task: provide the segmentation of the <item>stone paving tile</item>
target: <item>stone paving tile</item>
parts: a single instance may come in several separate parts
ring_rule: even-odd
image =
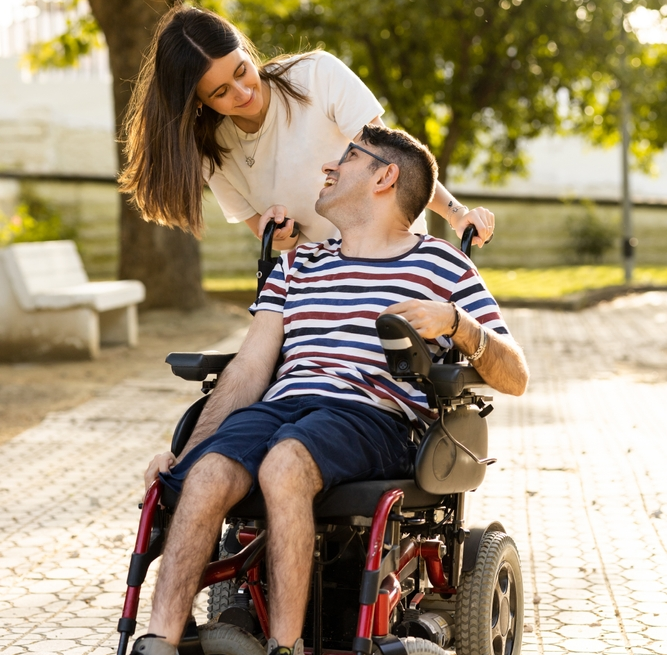
[[[500,519],[517,544],[522,558],[527,622],[523,653],[546,654],[667,655],[667,477],[663,471],[667,456],[667,329],[667,293],[653,293],[621,299],[577,314],[516,309],[504,312],[516,337],[524,345],[531,367],[531,389],[522,399],[498,395],[490,422],[490,450],[498,459],[479,490],[469,496],[469,523]],[[128,560],[134,543],[144,466],[154,453],[168,447],[170,433],[184,408],[198,393],[193,387],[167,375],[159,378],[129,380],[74,410],[50,414],[44,422],[0,447],[0,652],[5,654],[46,653],[77,655],[111,655],[117,647],[116,624],[122,604]],[[142,593],[138,630],[144,629],[154,577],[152,570]],[[198,614],[204,612],[205,596],[197,602]]]
[[[159,379],[133,379],[69,412],[53,413],[40,425],[20,435],[2,447],[0,496],[4,511],[0,549],[0,600],[0,625],[8,630],[0,636],[0,650],[4,653],[57,653],[106,655],[114,650],[115,626],[122,603],[128,559],[133,546],[142,491],[141,473],[152,454],[168,447],[170,433],[184,408],[197,395],[196,390],[167,377]],[[150,598],[150,583],[145,597]]]
[[[522,555],[527,602],[534,601],[525,618],[537,627],[523,639],[531,652],[550,653],[557,644],[569,652],[657,653],[664,649],[665,635],[651,632],[650,624],[664,625],[667,608],[667,565],[665,504],[667,480],[664,474],[667,424],[667,332],[661,317],[667,316],[667,293],[618,300],[579,314],[517,310],[506,314],[516,338],[524,345],[532,370],[530,393],[521,398],[497,398],[495,411],[490,418],[490,450],[499,460],[469,505],[472,521],[500,519],[515,539]],[[544,599],[556,597],[555,608],[545,611]]]

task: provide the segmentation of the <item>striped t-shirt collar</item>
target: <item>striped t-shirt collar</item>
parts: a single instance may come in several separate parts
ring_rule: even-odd
[[[424,240],[424,235],[419,235],[419,240],[415,245],[403,253],[393,257],[387,258],[371,258],[353,257],[347,256],[342,253],[342,240],[340,239],[336,242],[338,249],[338,255],[342,260],[349,261],[355,261],[372,263],[374,262],[381,263],[398,261],[414,253],[422,244]]]

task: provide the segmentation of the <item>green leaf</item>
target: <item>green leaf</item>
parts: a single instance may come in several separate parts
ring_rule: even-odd
[[[86,15],[74,21],[67,20],[67,31],[47,41],[38,42],[32,45],[23,58],[23,63],[29,67],[32,72],[52,68],[63,68],[77,66],[80,57],[87,55],[90,51],[103,45],[103,40],[100,29],[92,15]]]

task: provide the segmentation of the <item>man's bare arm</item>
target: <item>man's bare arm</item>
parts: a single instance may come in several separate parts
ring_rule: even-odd
[[[528,367],[523,352],[513,339],[499,335],[491,330],[487,330],[488,342],[484,353],[473,364],[487,384],[501,392],[519,396],[525,392],[529,378]],[[450,334],[454,328],[456,318],[454,306],[450,303],[431,301],[412,300],[399,303],[387,308],[384,313],[402,315],[423,338],[432,338]],[[473,355],[480,345],[481,327],[478,321],[463,310],[459,310],[459,325],[452,339],[456,347],[465,355]]]
[[[171,453],[163,453],[155,457],[150,463],[145,473],[146,487],[150,486],[160,472],[166,472],[192,448],[216,432],[219,426],[228,415],[235,410],[249,405],[260,399],[269,383],[277,362],[284,335],[282,313],[269,311],[259,311],[252,322],[248,333],[237,355],[227,366],[204,408],[193,432],[177,461]]]
[[[268,386],[278,358],[284,335],[282,313],[268,311],[259,311],[255,316],[239,352],[226,368],[204,409],[190,438],[179,460],[191,449],[214,433],[225,418],[235,410],[249,405],[259,400]]]
[[[481,357],[472,363],[484,380],[492,387],[502,392],[517,396],[522,395],[526,390],[529,378],[528,366],[522,349],[511,337],[501,335],[491,330],[487,330],[488,342],[485,350]],[[460,325],[453,340],[458,349],[465,355],[473,355],[480,344],[481,328],[480,324],[466,312],[460,311]]]

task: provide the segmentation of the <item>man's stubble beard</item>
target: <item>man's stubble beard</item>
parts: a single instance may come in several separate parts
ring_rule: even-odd
[[[351,197],[348,191],[345,200],[340,199],[323,197],[317,199],[314,211],[328,220],[339,230],[359,225],[368,222],[370,214],[368,211],[364,211],[366,197],[361,194],[357,200]]]

